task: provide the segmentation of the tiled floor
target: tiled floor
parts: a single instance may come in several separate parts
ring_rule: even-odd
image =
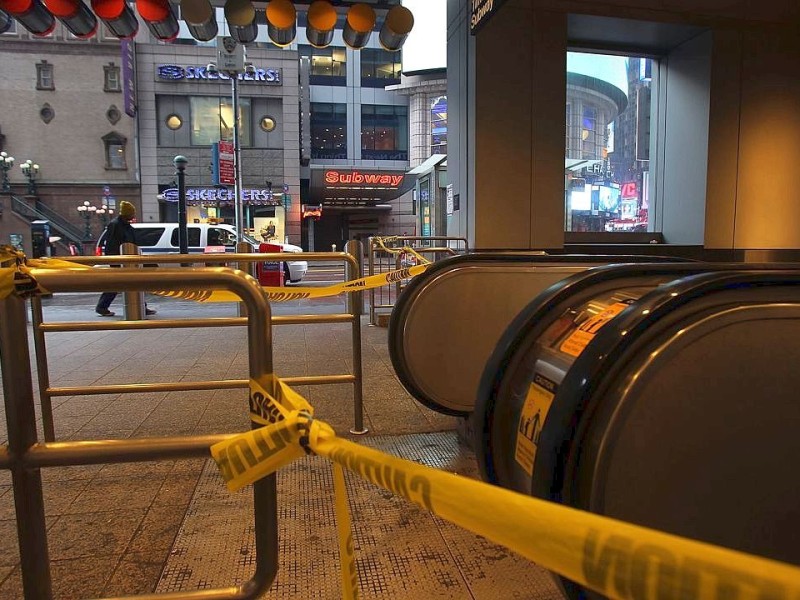
[[[203,502],[225,491],[206,459],[136,464],[123,464],[44,469],[43,476],[54,597],[62,599],[104,597],[175,589],[174,562],[177,547],[199,552],[217,533],[205,526],[192,549],[191,518],[209,509]],[[245,328],[191,329],[46,334],[51,386],[214,379],[243,379],[248,376]],[[248,428],[246,391],[240,389],[197,392],[98,395],[54,398],[54,416],[57,440],[81,440],[238,432]],[[446,432],[441,451],[469,466],[472,456],[455,445],[455,420],[426,409],[411,399],[395,378],[388,355],[385,329],[365,326],[362,330],[364,382],[364,420],[370,445],[405,439],[412,443],[415,434]],[[437,543],[449,548],[440,558],[454,569],[453,575],[440,575],[450,598],[551,598],[554,590],[548,583],[536,594],[530,578],[544,576],[535,566],[508,558],[522,578],[476,579],[492,586],[471,585],[469,569],[484,569],[487,564],[452,549],[463,544],[454,529],[411,509],[399,509],[416,523],[404,539],[436,531]],[[343,324],[279,326],[274,329],[274,371],[281,376],[344,373],[352,368],[350,327]],[[12,492],[8,473],[0,471],[0,600],[22,598]],[[352,386],[348,384],[297,388],[315,407],[317,415],[344,436],[353,425]],[[407,555],[399,546],[390,559],[357,553],[360,579],[365,582],[364,597],[409,598],[420,595],[419,588],[384,592],[373,569],[386,569],[386,561],[419,563],[419,548]],[[74,294],[45,300],[45,321],[93,320],[94,295]],[[155,319],[207,316],[235,316],[235,305],[199,305],[187,302],[149,299],[159,311]],[[344,311],[340,298],[275,305],[274,314]],[[295,551],[281,557],[281,573],[296,572]],[[320,573],[337,582],[334,544],[326,555],[333,562]],[[377,511],[375,491],[363,496],[364,511]],[[287,595],[283,584],[281,599],[313,597],[303,590]],[[339,589],[335,586],[313,598],[337,598]],[[284,532],[283,550],[298,544]],[[229,581],[214,581],[212,585],[230,585],[237,576],[233,571]],[[381,527],[380,520],[366,521],[368,528]],[[473,540],[468,548],[482,548],[486,543]],[[315,516],[323,526],[329,512]],[[355,536],[369,539],[371,528]],[[385,574],[391,587],[395,570]],[[459,587],[447,588],[450,576]],[[196,585],[187,577],[186,586]]]

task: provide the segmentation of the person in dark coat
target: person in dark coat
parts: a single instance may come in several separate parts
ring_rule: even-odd
[[[104,254],[109,256],[121,254],[122,243],[135,243],[135,235],[134,230],[130,223],[135,218],[136,212],[133,204],[126,201],[121,201],[119,208],[118,216],[107,224],[104,248]],[[100,316],[107,317],[115,316],[115,313],[108,309],[117,295],[117,292],[103,292],[100,297],[96,306],[96,311]],[[146,315],[157,314],[155,310],[146,307]]]

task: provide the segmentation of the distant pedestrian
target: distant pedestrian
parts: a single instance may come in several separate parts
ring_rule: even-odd
[[[103,253],[108,256],[120,255],[122,243],[135,243],[135,235],[134,230],[130,223],[137,215],[133,204],[123,200],[119,205],[118,215],[107,224]],[[102,317],[112,317],[116,314],[108,309],[116,296],[118,292],[103,292],[100,297],[95,310]],[[145,315],[155,315],[156,311],[145,306]],[[115,268],[120,265],[110,265]]]

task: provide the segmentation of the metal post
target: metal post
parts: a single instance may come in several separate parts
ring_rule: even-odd
[[[24,468],[22,458],[37,442],[36,423],[27,333],[25,302],[12,294],[0,303],[0,322],[4,323],[0,331],[0,363],[2,367],[4,396],[7,424],[8,450],[13,459],[12,474],[24,597],[28,600],[51,600],[52,591],[41,475],[40,468]]]
[[[256,263],[249,261],[245,262],[240,262],[237,264],[237,268],[247,273],[255,278],[256,276]],[[236,246],[236,253],[252,253],[255,251],[253,247],[249,242],[239,240]],[[247,308],[245,302],[238,302],[238,317],[247,317]]]
[[[243,211],[241,161],[239,131],[239,104],[238,81],[238,73],[231,75],[232,96],[234,116],[233,121],[234,166],[235,209],[235,225],[237,236],[241,241],[243,234]]]
[[[374,238],[370,237],[368,240],[368,275],[375,275],[375,256],[374,258],[375,245]],[[375,289],[371,288],[369,293],[370,295],[369,318],[369,326],[376,326],[375,296],[376,297]]]
[[[124,320],[142,320],[144,317],[144,308],[145,304],[143,292],[133,291],[127,291],[123,293],[124,299]],[[122,243],[120,250],[121,255],[140,255],[141,251],[137,245],[132,243]],[[141,268],[141,265],[133,264],[126,264],[122,268]],[[185,212],[184,214],[184,227],[185,225]]]
[[[42,415],[44,438],[46,442],[55,442],[54,425],[51,396],[49,392],[50,384],[45,335],[41,327],[43,320],[43,311],[41,297],[37,295],[31,298],[33,336],[36,358],[40,403]]]
[[[363,417],[363,383],[362,360],[361,319],[363,312],[363,290],[348,294],[349,308],[348,312],[353,316],[352,337],[354,388],[354,426],[350,433],[359,435],[368,433],[368,429],[364,428]],[[348,280],[359,279],[363,274],[363,246],[359,240],[351,240],[346,243],[345,250],[355,258],[356,262],[355,269],[350,262],[346,263],[346,276]]]
[[[189,159],[179,154],[173,159],[173,163],[176,169],[176,173],[178,185],[178,226],[179,252],[182,254],[188,254],[188,236],[187,227],[186,204],[185,169]]]

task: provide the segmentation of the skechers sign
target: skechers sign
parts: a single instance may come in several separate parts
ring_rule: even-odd
[[[186,189],[186,199],[188,203],[217,202],[229,202],[231,203],[235,201],[235,195],[233,189],[221,188],[202,188],[190,187]],[[244,203],[250,204],[273,205],[279,205],[279,198],[274,196],[272,191],[268,189],[254,189],[246,188],[242,190],[242,199]],[[178,190],[175,188],[169,188],[162,191],[159,196],[162,199],[169,202],[178,202]]]
[[[214,71],[209,72],[206,66],[183,66],[171,64],[163,64],[156,67],[156,80],[179,81],[183,80],[194,81],[227,81],[231,78],[226,73]],[[280,69],[268,69],[256,68],[253,73],[239,73],[237,78],[241,81],[249,81],[269,85],[282,85]]]

